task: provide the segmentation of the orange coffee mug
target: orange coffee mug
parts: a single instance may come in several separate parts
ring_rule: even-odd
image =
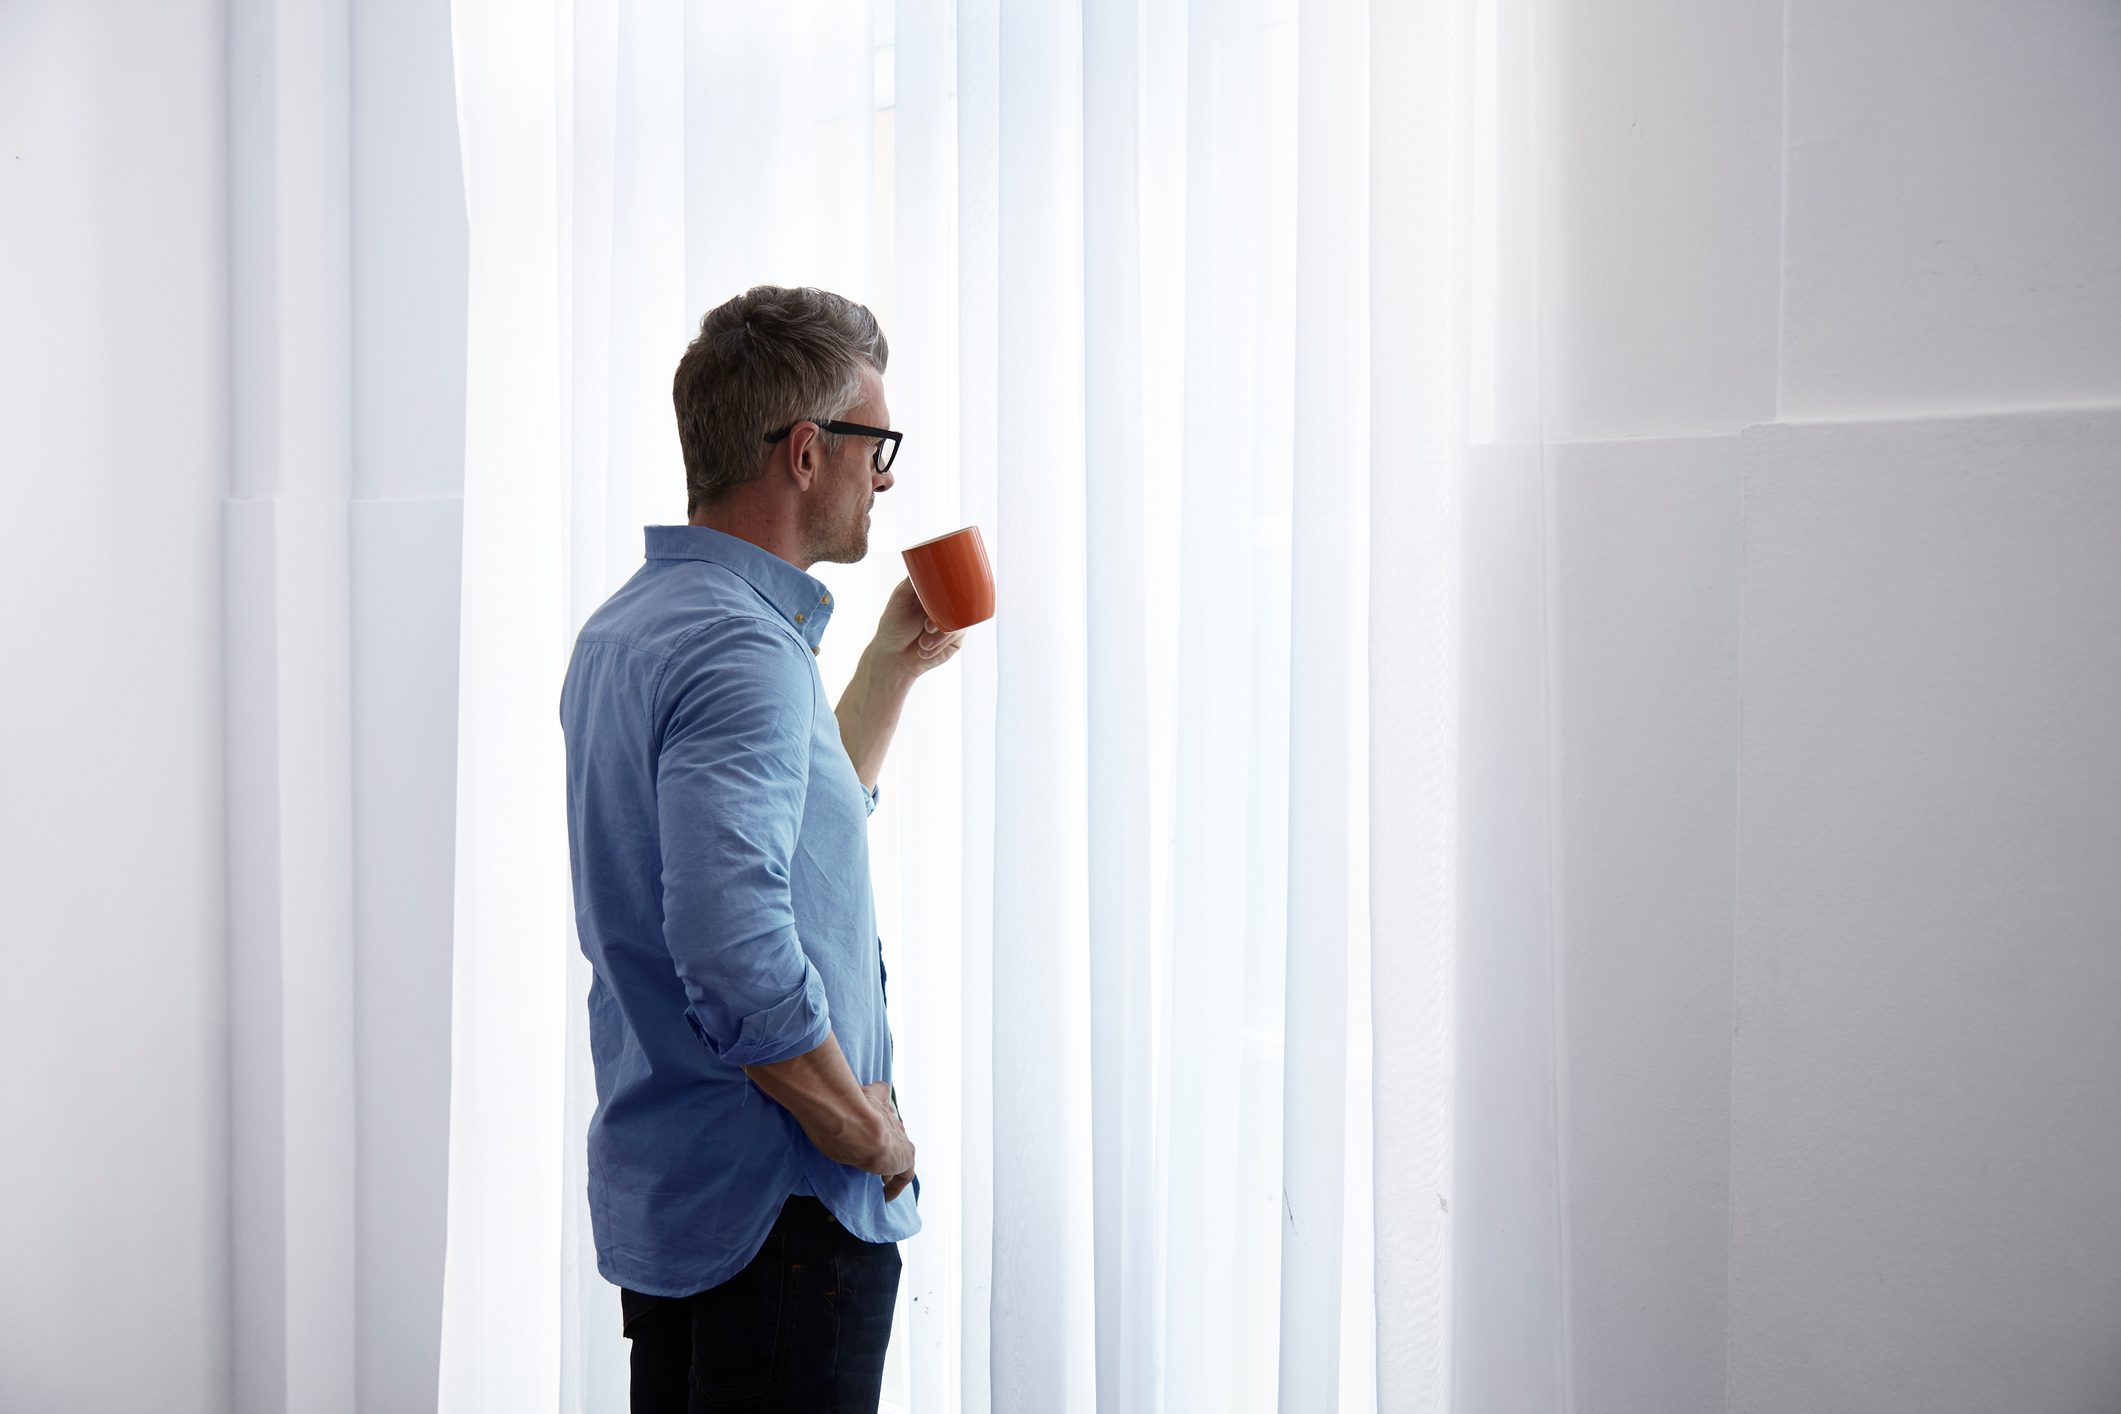
[[[956,631],[985,621],[995,614],[995,579],[978,526],[969,526],[904,549],[902,554],[916,593],[927,615],[942,631]]]

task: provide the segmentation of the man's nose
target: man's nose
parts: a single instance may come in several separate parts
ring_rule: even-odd
[[[887,471],[873,473],[873,490],[878,494],[888,491],[894,484],[894,473]]]

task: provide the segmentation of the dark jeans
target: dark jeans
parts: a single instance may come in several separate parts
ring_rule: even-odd
[[[865,1243],[847,1232],[815,1197],[788,1198],[757,1257],[729,1281],[687,1297],[656,1297],[621,1288],[624,1334],[631,1342],[631,1414],[710,1414],[725,1410],[801,1412],[805,1414],[875,1414],[901,1267],[896,1243]]]

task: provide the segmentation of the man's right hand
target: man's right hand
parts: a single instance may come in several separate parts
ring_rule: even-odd
[[[890,1185],[894,1179],[909,1179],[914,1165],[915,1148],[906,1133],[892,1097],[892,1087],[886,1082],[875,1082],[863,1087],[864,1094],[887,1123],[892,1142],[879,1167],[864,1166],[868,1171],[880,1173],[887,1179],[886,1201],[897,1196]]]

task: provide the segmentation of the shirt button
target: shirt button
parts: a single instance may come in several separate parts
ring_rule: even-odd
[[[817,645],[812,645],[812,651],[814,656],[818,656],[821,651],[821,647]]]
[[[820,605],[829,606],[830,604],[830,597],[829,594],[822,597],[820,601]]]
[[[797,624],[801,624],[805,622],[805,615],[801,613],[797,613],[794,617]]]

